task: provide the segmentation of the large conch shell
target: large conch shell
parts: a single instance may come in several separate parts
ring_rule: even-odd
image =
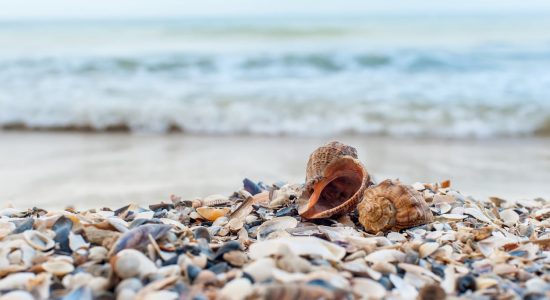
[[[410,186],[402,184],[398,181],[394,181],[387,179],[375,187],[365,190],[362,201],[358,204],[359,221],[365,228],[365,230],[372,233],[383,232],[391,230],[399,230],[429,223],[433,221],[433,216],[428,206],[423,197],[420,193]]]
[[[331,142],[317,149],[310,155],[306,171],[306,183],[304,192],[298,201],[298,211],[301,216],[309,219],[326,218],[335,215],[340,215],[348,212],[354,209],[362,196],[366,187],[371,184],[370,177],[368,173],[362,164],[357,158],[357,152],[355,148],[338,142]]]

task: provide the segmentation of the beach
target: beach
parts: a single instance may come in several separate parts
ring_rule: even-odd
[[[524,189],[545,190],[533,177],[517,176],[517,170],[507,166],[510,161],[525,174],[544,165],[520,157],[542,158],[546,140],[464,141],[397,140],[389,138],[339,137],[359,149],[337,142],[314,146],[316,139],[239,137],[229,139],[194,137],[178,135],[162,136],[55,134],[2,134],[3,141],[8,140],[22,166],[3,168],[2,182],[18,191],[28,189],[17,184],[26,170],[41,175],[27,181],[33,193],[22,193],[16,204],[24,206],[29,196],[33,209],[1,208],[0,237],[0,276],[0,299],[219,299],[223,300],[328,299],[447,299],[512,298],[545,299],[550,293],[550,286],[547,281],[550,236],[547,230],[550,205],[547,199],[526,199]],[[306,185],[279,183],[268,185],[249,180],[233,184],[234,192],[188,199],[185,195],[193,186],[196,193],[207,193],[214,187],[223,192],[228,182],[251,174],[265,178],[303,176],[304,155],[309,153]],[[434,183],[413,183],[392,179],[376,182],[385,173],[402,172],[403,176],[443,176],[457,173],[457,178]],[[454,189],[453,185],[470,187],[472,193],[506,192],[506,198],[475,199]],[[42,153],[24,149],[37,149],[31,144],[44,138],[48,145]],[[160,190],[175,189],[178,194],[156,202]],[[66,202],[69,207],[64,210],[42,208]],[[357,154],[368,162],[368,171],[354,158]],[[61,197],[51,201],[35,193]],[[152,196],[145,202],[136,194]],[[509,195],[522,192],[522,200]],[[150,163],[138,163],[146,158]]]
[[[496,196],[511,200],[541,197],[548,199],[550,195],[550,156],[547,150],[550,145],[550,140],[539,138],[474,140],[454,139],[416,139],[364,136],[313,137],[199,136],[180,134],[159,135],[145,134],[117,134],[18,132],[0,132],[0,183],[0,201],[22,208],[39,207],[61,209],[67,206],[74,206],[80,209],[105,206],[115,208],[131,203],[148,204],[169,200],[171,193],[189,199],[216,194],[229,195],[241,187],[244,177],[270,185],[277,182],[304,183],[307,156],[317,147],[331,140],[340,140],[356,147],[360,158],[376,181],[399,178],[405,183],[434,182],[450,179],[454,188],[479,199]]]
[[[294,299],[359,300],[550,299],[550,4],[533,1],[466,0],[459,5],[435,0],[377,2],[360,0],[328,2],[282,0],[274,2],[236,1],[115,1],[26,0],[7,3],[0,10],[0,269],[0,300],[98,300],[263,300]]]

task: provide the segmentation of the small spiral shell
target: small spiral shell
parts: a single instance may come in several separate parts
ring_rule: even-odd
[[[365,190],[362,201],[358,204],[359,218],[359,222],[364,226],[366,231],[373,233],[404,229],[429,223],[433,221],[433,216],[427,204],[420,193],[415,190],[410,186],[402,184],[398,181],[394,181],[387,179],[375,187]]]

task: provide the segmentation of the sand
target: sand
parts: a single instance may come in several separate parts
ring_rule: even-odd
[[[3,205],[10,203],[18,207],[62,208],[71,205],[81,209],[102,206],[117,207],[132,202],[144,204],[168,200],[170,194],[182,195],[185,199],[217,193],[228,194],[240,188],[244,177],[271,183],[281,180],[293,182],[302,182],[308,154],[320,145],[334,138],[355,146],[359,152],[359,156],[376,179],[399,178],[405,182],[433,182],[451,178],[453,187],[482,199],[489,196],[498,196],[511,200],[541,197],[550,198],[550,139],[448,140],[349,136],[326,138],[280,137],[203,137],[180,134],[164,135],[2,132],[0,138],[0,199]]]

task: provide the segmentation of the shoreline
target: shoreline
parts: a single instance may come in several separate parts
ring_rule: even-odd
[[[550,198],[550,173],[550,157],[544,149],[550,148],[550,140],[538,138],[485,140],[406,139],[402,138],[350,136],[324,137],[195,136],[188,134],[161,135],[112,133],[108,134],[13,132],[0,132],[0,157],[6,158],[0,162],[0,200],[4,203],[13,203],[21,207],[33,207],[38,200],[42,207],[60,209],[69,205],[84,208],[132,203],[144,204],[166,200],[173,194],[189,199],[220,193],[226,195],[234,191],[246,177],[255,180],[262,178],[269,184],[282,180],[294,183],[303,183],[305,164],[309,153],[319,145],[331,140],[339,140],[359,148],[359,157],[377,181],[389,178],[400,178],[404,183],[435,182],[450,179],[454,188],[471,193],[477,200],[494,196],[514,200],[519,199]]]
[[[249,137],[266,138],[270,139],[283,138],[320,139],[355,138],[378,138],[399,139],[425,141],[460,141],[471,142],[478,141],[482,142],[501,141],[524,140],[550,140],[550,130],[536,130],[531,134],[505,135],[497,135],[489,137],[473,136],[433,136],[421,134],[417,135],[411,134],[393,135],[386,133],[371,133],[345,132],[334,135],[306,135],[298,133],[293,134],[287,133],[276,133],[272,134],[248,132],[236,132],[228,134],[213,132],[189,132],[177,124],[173,124],[168,127],[166,131],[159,132],[151,131],[139,131],[133,130],[128,124],[116,124],[107,126],[104,128],[96,128],[90,125],[69,125],[42,127],[34,127],[19,123],[4,124],[0,126],[0,135],[5,134],[51,134],[116,135],[153,136],[179,135],[193,137],[216,138]]]

